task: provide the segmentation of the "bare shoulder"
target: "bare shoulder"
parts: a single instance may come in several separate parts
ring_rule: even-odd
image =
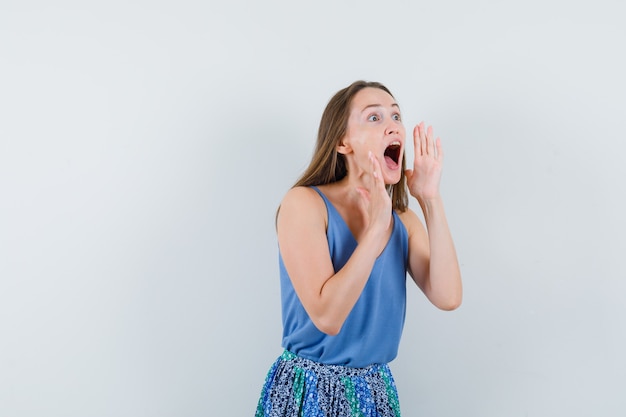
[[[420,232],[424,230],[424,227],[421,221],[417,215],[414,211],[407,207],[407,209],[403,212],[397,211],[398,216],[404,225],[410,237],[416,232],[420,233]]]
[[[310,220],[321,219],[326,223],[326,211],[324,202],[320,195],[313,189],[309,187],[299,186],[290,189],[285,195],[281,202],[278,214],[278,218],[309,218]]]
[[[309,209],[318,209],[324,206],[323,200],[315,190],[310,187],[298,186],[290,189],[284,196],[280,206],[282,211],[283,208]]]

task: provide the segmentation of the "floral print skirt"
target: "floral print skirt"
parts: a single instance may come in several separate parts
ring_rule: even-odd
[[[389,368],[387,364],[376,364],[363,368],[354,368],[337,365],[325,365],[299,357],[287,350],[271,366],[265,381],[258,404],[255,417],[400,417],[400,413],[397,390]]]

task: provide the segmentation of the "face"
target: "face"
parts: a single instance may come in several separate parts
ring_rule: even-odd
[[[338,152],[344,154],[347,162],[349,175],[353,173],[371,172],[371,165],[368,158],[370,150],[378,161],[386,184],[394,184],[400,181],[405,140],[405,129],[403,124],[399,107],[392,96],[380,89],[368,87],[359,91],[352,99],[346,134],[337,148]]]

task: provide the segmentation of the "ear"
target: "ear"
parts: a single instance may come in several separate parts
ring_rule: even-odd
[[[336,147],[337,152],[344,155],[348,154],[352,152],[352,148],[346,140],[345,135],[344,137],[340,139],[339,143]]]

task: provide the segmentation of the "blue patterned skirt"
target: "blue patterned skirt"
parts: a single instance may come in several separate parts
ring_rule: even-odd
[[[289,351],[285,351],[271,367],[264,384],[258,404],[255,417],[401,417],[396,387],[388,365],[384,364],[371,365],[365,368],[354,368],[337,365],[325,365],[299,357]]]

